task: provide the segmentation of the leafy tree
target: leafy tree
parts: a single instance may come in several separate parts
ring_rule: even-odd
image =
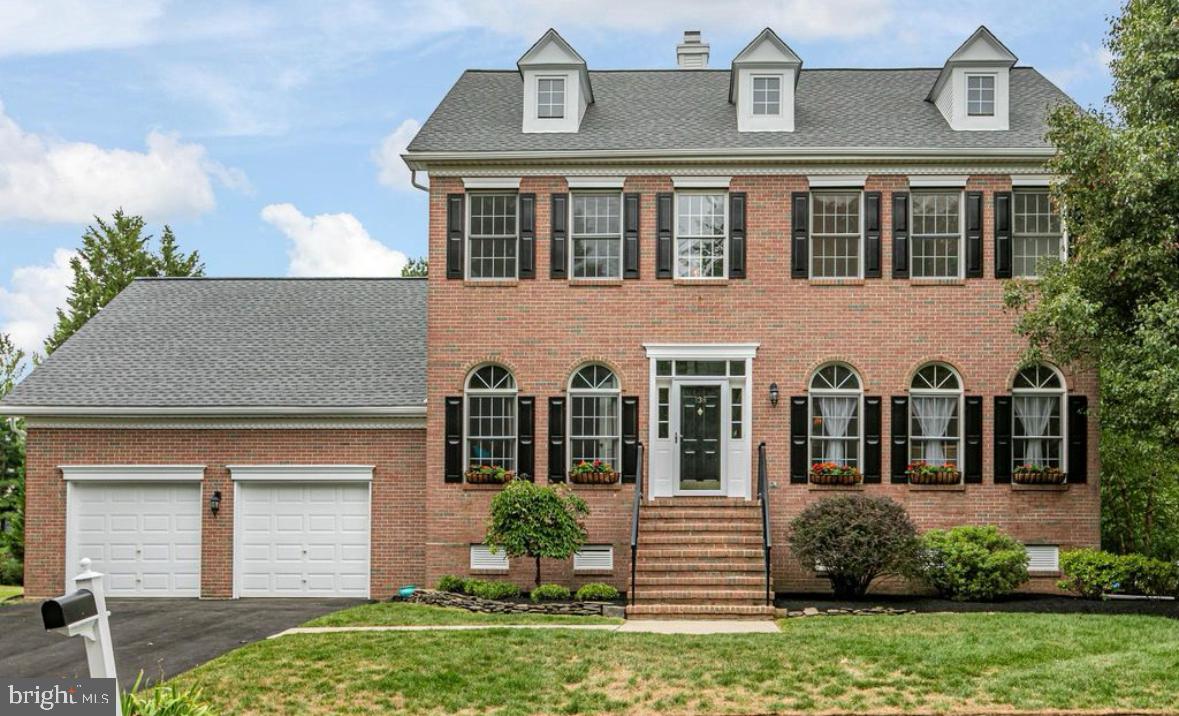
[[[1102,504],[1102,544],[1105,549],[1124,554],[1134,552],[1169,561],[1179,560],[1179,479],[1179,447],[1161,445],[1122,434],[1106,431],[1102,436],[1103,466],[1101,480]]]
[[[159,251],[153,251],[149,245],[153,237],[145,232],[145,223],[142,217],[128,215],[117,209],[109,222],[96,216],[96,226],[87,227],[77,256],[71,260],[73,279],[69,289],[68,310],[57,309],[58,320],[52,334],[45,342],[46,354],[52,353],[137,277],[183,277],[204,275],[204,266],[196,251],[186,254],[181,251],[170,227],[165,226],[159,242]]]
[[[584,520],[589,513],[588,507],[582,499],[560,487],[538,485],[527,480],[514,480],[493,498],[485,541],[493,552],[502,550],[510,557],[530,557],[535,559],[535,586],[541,584],[541,558],[568,560],[581,547],[587,536]]]
[[[425,278],[428,274],[428,259],[425,257],[411,258],[401,271],[401,276],[406,278],[415,277],[420,277]]]
[[[0,584],[19,581],[24,553],[23,519],[24,513],[25,439],[22,421],[14,418],[0,417]],[[0,334],[0,399],[12,390],[24,369],[24,352],[18,349],[6,334]]]

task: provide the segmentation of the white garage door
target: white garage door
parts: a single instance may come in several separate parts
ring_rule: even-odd
[[[330,596],[367,597],[369,592],[369,485],[365,483],[333,482],[238,482],[237,579],[239,597],[289,596]]]
[[[199,482],[148,483],[138,482],[75,482],[70,486],[67,558],[67,585],[78,570],[79,559],[91,558],[93,569],[106,575],[104,582],[107,593],[112,596],[148,596],[197,597],[200,589],[200,531],[201,497]]]

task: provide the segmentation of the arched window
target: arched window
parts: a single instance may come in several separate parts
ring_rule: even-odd
[[[468,466],[494,466],[514,471],[517,428],[516,423],[516,406],[517,390],[514,378],[510,371],[498,365],[485,365],[472,372],[468,378],[465,394],[466,406],[466,453]]]
[[[1065,384],[1060,374],[1049,365],[1037,364],[1023,369],[1016,375],[1012,388],[1012,446],[1013,468],[1028,465],[1063,469],[1062,461],[1064,438],[1064,427],[1062,419]]]
[[[569,432],[571,465],[586,461],[600,460],[617,471],[621,470],[620,453],[621,434],[620,429],[620,387],[618,379],[610,369],[598,364],[590,364],[581,368],[572,375],[569,384],[570,414]]]
[[[860,467],[862,386],[859,378],[851,368],[843,364],[835,363],[820,368],[812,377],[809,393],[810,407],[810,463],[830,462],[849,467]]]
[[[946,364],[932,363],[921,368],[914,377],[910,389],[910,462],[923,461],[931,465],[950,465],[961,468],[960,458],[962,383],[957,373]]]

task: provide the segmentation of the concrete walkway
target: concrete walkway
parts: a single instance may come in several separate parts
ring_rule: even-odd
[[[275,638],[295,634],[316,634],[358,632],[411,632],[434,631],[467,631],[497,629],[517,629],[532,630],[563,629],[639,633],[678,634],[732,634],[755,633],[779,633],[780,629],[775,621],[767,620],[628,620],[619,625],[609,624],[580,625],[574,624],[523,624],[517,625],[501,624],[374,626],[306,627],[290,628],[267,638]]]

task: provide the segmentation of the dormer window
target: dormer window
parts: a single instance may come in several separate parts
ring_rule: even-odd
[[[995,74],[969,74],[967,78],[967,111],[969,116],[995,116]]]
[[[550,78],[542,77],[537,79],[537,116],[541,119],[559,119],[564,117],[565,103],[565,79],[561,77]]]
[[[754,76],[753,81],[753,98],[753,115],[758,116],[776,116],[781,114],[781,76]]]

